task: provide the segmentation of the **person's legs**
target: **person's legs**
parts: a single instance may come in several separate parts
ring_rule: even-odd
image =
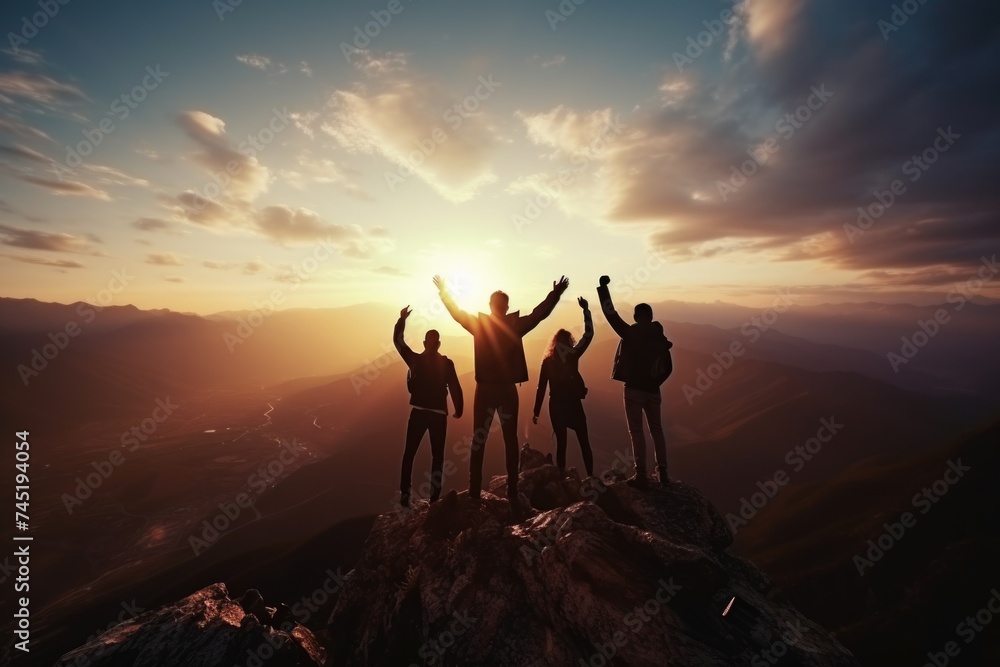
[[[642,392],[627,387],[624,391],[624,401],[626,418],[631,442],[636,476],[644,476],[646,471],[646,447],[642,419],[643,407]]]
[[[549,416],[553,431],[553,440],[555,444],[557,466],[561,470],[565,470],[567,438],[567,431],[565,411],[558,398],[549,397]]]
[[[661,482],[665,481],[667,476],[667,461],[665,437],[662,422],[662,400],[660,392],[646,394],[643,408],[654,446],[655,457]]]
[[[593,456],[589,438],[589,432],[585,415],[581,414],[578,423],[574,429],[581,449],[581,452],[588,477],[593,475]]]
[[[553,425],[553,435],[556,446],[556,461],[559,469],[564,472],[566,467],[566,452],[568,436],[566,424],[560,424],[558,425]]]
[[[414,458],[427,426],[420,414],[426,411],[412,409],[408,420],[403,458],[402,462],[400,482],[401,504],[406,508],[409,504],[409,498],[412,481],[412,470]]]
[[[481,493],[482,481],[482,472],[486,442],[488,437],[493,418],[492,396],[487,385],[477,384],[474,397],[473,418],[474,418],[470,464],[470,477],[469,494],[471,498],[479,499]]]
[[[447,426],[447,415],[443,414],[429,413],[430,422],[429,433],[432,456],[432,477],[431,481],[432,487],[430,502],[435,502],[440,496],[443,483],[443,471],[444,455]]]
[[[516,499],[517,494],[519,459],[519,450],[517,432],[519,405],[519,398],[516,386],[511,384],[501,386],[500,403],[498,407],[505,448],[506,469],[507,473],[508,498]]]

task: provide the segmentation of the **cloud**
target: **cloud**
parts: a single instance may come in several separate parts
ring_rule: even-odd
[[[447,199],[455,202],[469,200],[485,185],[496,180],[491,163],[499,141],[499,134],[492,119],[485,111],[489,96],[502,82],[488,87],[474,80],[466,94],[457,95],[432,82],[407,72],[380,66],[376,73],[392,72],[390,76],[378,76],[349,90],[337,90],[330,96],[323,115],[315,121],[319,130],[333,137],[347,151],[381,155],[394,165],[382,174],[391,190],[413,173]]]
[[[150,264],[164,266],[181,266],[185,263],[173,253],[167,252],[161,253],[151,253],[146,255],[144,262]]]
[[[52,259],[26,255],[8,254],[0,254],[2,256],[15,261],[23,263],[53,267],[62,269],[69,268],[84,268],[85,265],[75,261],[58,259]]]
[[[299,62],[299,71],[309,78],[313,77],[314,72],[310,65],[304,60]]]
[[[60,82],[47,76],[26,74],[21,72],[0,72],[0,100],[7,104],[14,104],[19,101],[28,102],[50,109],[87,102],[88,98],[79,88],[71,84]]]
[[[352,180],[358,172],[326,158],[315,158],[307,154],[301,154],[297,159],[299,169],[284,169],[279,171],[279,176],[292,187],[299,190],[304,190],[312,184],[332,185],[345,194],[354,198],[366,201],[371,201],[375,198]]]
[[[247,66],[260,71],[268,71],[272,65],[271,59],[265,56],[254,54],[236,55],[237,61]]]
[[[229,225],[234,217],[234,212],[230,208],[218,201],[207,198],[190,191],[186,191],[172,196],[161,197],[161,204],[179,220],[209,227],[215,227]]]
[[[44,57],[40,52],[20,47],[15,49],[9,48],[0,50],[4,54],[16,62],[23,64],[35,66],[44,65],[45,61]]]
[[[6,225],[0,225],[0,243],[11,246],[37,250],[94,255],[101,254],[94,249],[89,241],[67,233],[53,233],[14,227]]]
[[[253,260],[248,261],[244,264],[243,273],[247,275],[255,275],[269,266],[258,258]]]
[[[151,161],[156,162],[163,162],[164,159],[158,151],[152,149],[144,148],[135,148],[134,152],[145,157]]]
[[[163,231],[169,231],[174,229],[175,224],[169,221],[157,218],[142,217],[132,222],[131,226],[141,230],[150,232]]]
[[[16,144],[9,146],[4,146],[0,145],[0,154],[16,158],[35,162],[47,165],[53,163],[52,159],[30,148]]]
[[[24,174],[19,174],[15,177],[25,182],[33,184],[47,189],[57,196],[79,196],[96,199],[103,201],[111,201],[112,197],[107,192],[77,181],[61,180],[55,180]]]
[[[193,156],[195,161],[211,174],[221,172],[230,174],[231,182],[222,192],[221,197],[235,203],[249,203],[268,188],[269,170],[262,166],[255,156],[242,152],[235,147],[225,134],[225,121],[202,111],[187,111],[178,115],[177,122],[185,132],[198,146],[201,150]]]
[[[19,118],[14,116],[0,117],[0,131],[20,136],[29,139],[40,139],[52,142],[52,138],[45,132],[26,123]]]
[[[168,275],[163,278],[166,282],[179,283],[183,283],[187,281],[185,277],[173,275]]]
[[[995,30],[1000,10],[992,7],[971,27],[966,17],[984,10],[970,0],[938,5],[922,21],[912,20],[885,40],[877,25],[889,12],[882,6],[857,0],[829,4],[778,0],[743,0],[731,58],[715,77],[706,66],[664,79],[654,98],[658,102],[627,117],[627,127],[576,179],[588,179],[605,200],[590,214],[619,229],[648,234],[650,246],[679,260],[734,256],[761,261],[808,261],[900,281],[966,273],[1000,245],[1000,195],[989,177],[1000,149],[1000,117],[979,105],[955,101],[980,99],[983,91],[1000,89],[1000,34]],[[558,107],[545,113],[519,114],[533,143],[555,150],[546,158],[559,161],[579,150],[595,123],[595,111]],[[852,241],[844,230],[897,179],[905,189],[888,211]],[[536,188],[546,175],[521,178],[507,189],[515,193]],[[948,146],[926,170],[913,160],[935,147]],[[560,207],[589,200],[573,186],[559,197]],[[753,173],[744,182],[740,168]]]
[[[532,60],[539,63],[540,67],[545,68],[562,66],[566,61],[566,56],[562,54],[556,54],[546,59],[545,59],[537,55],[533,56]]]
[[[97,176],[97,181],[102,184],[108,185],[127,186],[145,187],[149,185],[148,181],[144,179],[132,176],[110,166],[87,163],[84,163],[83,169]]]
[[[310,243],[321,241],[333,247],[346,256],[361,258],[370,257],[374,252],[391,247],[391,242],[386,239],[384,234],[368,235],[357,225],[343,225],[325,222],[317,213],[307,209],[284,206],[268,206],[258,213],[255,220],[256,226],[261,233],[282,245]]]
[[[215,270],[229,270],[237,267],[239,264],[235,262],[224,262],[209,260],[203,262],[204,267]]]
[[[405,70],[409,64],[409,54],[398,52],[380,52],[364,49],[355,49],[348,60],[359,70],[370,76],[376,76],[388,74]]]
[[[609,108],[588,112],[579,112],[561,105],[547,112],[531,114],[519,111],[515,115],[525,126],[530,140],[535,144],[556,149],[554,156],[563,155],[573,156],[580,155],[592,150],[592,145],[600,138],[608,134],[609,128],[613,129],[618,124],[615,113]]]

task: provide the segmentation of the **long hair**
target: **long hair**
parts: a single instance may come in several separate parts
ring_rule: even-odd
[[[571,332],[565,329],[559,329],[554,335],[549,344],[543,360],[546,360],[557,355],[560,361],[565,361],[565,352],[575,346],[576,342]]]

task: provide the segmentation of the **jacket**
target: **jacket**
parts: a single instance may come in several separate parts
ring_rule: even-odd
[[[533,329],[552,312],[559,299],[559,294],[553,291],[527,315],[522,316],[518,311],[501,316],[479,313],[475,316],[459,308],[447,290],[440,293],[442,301],[453,318],[474,337],[475,379],[477,383],[512,384],[528,381],[527,366],[522,341],[522,337]]]
[[[608,286],[599,286],[597,290],[602,309],[609,323],[621,339],[616,355],[611,377],[615,380],[625,383],[625,387],[658,394],[662,382],[659,365],[665,362],[663,355],[667,357],[666,362],[669,363],[669,353],[672,343],[664,335],[662,325],[658,322],[639,322],[629,325],[615,311]]]
[[[407,381],[407,386],[411,395],[410,406],[447,412],[447,396],[450,390],[456,414],[462,415],[464,407],[463,395],[453,361],[437,352],[425,351],[421,353],[414,352],[404,341],[405,320],[401,318],[396,321],[393,334],[393,343],[409,370]]]
[[[579,361],[593,340],[594,330],[590,311],[584,311],[585,333],[574,347],[565,346],[557,348],[552,355],[543,360],[540,371],[533,412],[535,416],[539,415],[545,394],[546,386],[550,386],[550,400],[581,400],[588,391],[579,370]]]

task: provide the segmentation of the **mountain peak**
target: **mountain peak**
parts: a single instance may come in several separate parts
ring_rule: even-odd
[[[520,489],[530,517],[517,524],[508,502],[497,495],[505,485],[505,477],[495,477],[479,503],[453,491],[432,506],[420,500],[412,509],[383,514],[376,520],[358,566],[348,575],[327,629],[331,639],[332,665],[406,664],[475,665],[750,665],[773,659],[769,664],[826,666],[859,664],[827,631],[802,616],[753,565],[728,551],[733,538],[721,515],[695,488],[677,481],[640,491],[616,480],[582,482],[572,473],[564,477],[555,466],[536,460],[531,468],[523,451]]]

